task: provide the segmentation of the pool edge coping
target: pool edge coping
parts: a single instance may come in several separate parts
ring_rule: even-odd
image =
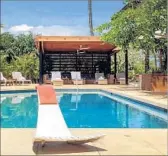
[[[95,88],[89,88],[83,89],[79,88],[79,90],[90,90],[103,91],[107,92],[111,94],[111,93],[115,95],[115,94],[121,96],[126,97],[126,98],[141,102],[146,104],[150,106],[158,107],[162,109],[164,109],[168,111],[168,104],[166,105],[160,104],[157,102],[155,102],[155,103],[149,100],[143,99],[139,97],[136,97],[136,98],[130,95],[128,95],[118,92],[115,93],[114,91],[107,89],[103,89],[97,88],[93,89]],[[26,89],[9,90],[0,90],[0,95],[2,91],[4,93],[7,92],[15,92],[30,91],[34,92],[37,90],[30,88],[28,88]],[[56,89],[59,90],[77,90],[74,88],[70,88],[72,89],[68,88],[54,88],[56,91]]]
[[[130,99],[144,103],[149,104],[147,105],[157,107],[168,110],[168,104],[166,105],[161,104],[157,102],[155,102],[155,103],[149,100],[144,99],[137,97],[135,98],[134,96],[128,95],[121,93],[118,92],[114,93],[113,91],[106,89],[101,89],[99,90],[105,91],[111,93],[115,95],[115,94],[121,96],[125,97],[129,99]]]

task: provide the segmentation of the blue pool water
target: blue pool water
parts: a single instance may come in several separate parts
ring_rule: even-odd
[[[67,122],[68,127],[73,128],[167,128],[167,120],[162,118],[162,116],[165,117],[166,113],[165,111],[154,108],[153,109],[148,106],[144,106],[134,101],[129,105],[128,100],[121,101],[122,97],[118,97],[116,96],[115,100],[102,94],[96,93],[82,93],[77,95],[74,93],[67,93],[59,92],[58,95],[58,100],[60,104],[61,109],[66,122]],[[38,101],[37,96],[35,92],[28,92],[26,93],[2,94],[1,99],[1,128],[35,128],[36,126],[38,110]],[[130,106],[132,104],[136,106],[141,105],[142,110],[138,108]],[[152,110],[152,113],[147,111],[142,111],[148,109]],[[156,114],[161,114],[160,117]]]

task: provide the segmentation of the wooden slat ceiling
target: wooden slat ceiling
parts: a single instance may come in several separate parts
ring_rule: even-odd
[[[54,52],[60,51],[67,52],[76,51],[81,49],[81,50],[86,48],[88,52],[90,51],[94,52],[98,51],[107,52],[112,52],[114,50],[114,52],[116,52],[114,49],[116,48],[116,46],[111,44],[102,42],[99,37],[93,36],[36,36],[35,41],[37,49],[38,47],[39,49],[39,45],[40,41],[42,43],[43,51]]]

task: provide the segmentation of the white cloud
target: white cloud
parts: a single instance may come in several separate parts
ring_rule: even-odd
[[[20,32],[31,31],[32,28],[33,30],[33,27],[31,26],[25,25],[27,24],[21,24],[23,25],[14,26],[9,29],[10,32]]]
[[[18,25],[10,27],[7,31],[8,31],[14,34],[22,33],[26,33],[30,31],[34,33],[35,34],[39,34],[49,36],[76,36],[89,35],[89,28],[87,27],[78,25],[74,26],[63,26],[59,25],[45,26],[40,26],[42,25],[38,26],[34,27],[35,26],[29,26],[25,24],[21,24],[23,25]]]

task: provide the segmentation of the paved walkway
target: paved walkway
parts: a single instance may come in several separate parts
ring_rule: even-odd
[[[167,130],[161,129],[71,129],[71,133],[78,135],[85,135],[99,133],[104,133],[107,135],[103,139],[97,142],[91,143],[84,145],[77,145],[79,146],[64,144],[54,144],[48,143],[43,149],[37,148],[33,150],[33,138],[35,129],[1,129],[1,155],[35,155],[35,150],[37,154],[43,154],[41,155],[47,154],[52,155],[50,154],[59,155],[167,155]]]
[[[98,133],[105,133],[106,137],[98,142],[86,144],[87,145],[78,146],[63,144],[48,144],[42,149],[37,149],[37,154],[43,154],[41,155],[47,154],[52,155],[50,154],[59,155],[167,155],[168,153],[167,149],[168,145],[167,138],[167,133],[168,134],[166,129],[71,129],[72,133],[78,135],[84,135]],[[33,143],[33,138],[35,129],[18,129],[11,128],[13,129],[1,129],[1,155],[36,155],[32,148]],[[144,101],[147,101],[160,106],[161,107],[167,107],[167,97],[164,95],[154,95],[150,93],[141,91],[136,88],[131,86],[111,85],[81,85],[77,87],[80,89],[102,89],[107,90],[111,92],[120,94]],[[1,87],[1,90],[14,90],[31,89],[35,89],[35,85],[31,85],[27,86],[5,86]],[[62,86],[55,86],[55,88],[77,88],[73,85],[64,85]]]

